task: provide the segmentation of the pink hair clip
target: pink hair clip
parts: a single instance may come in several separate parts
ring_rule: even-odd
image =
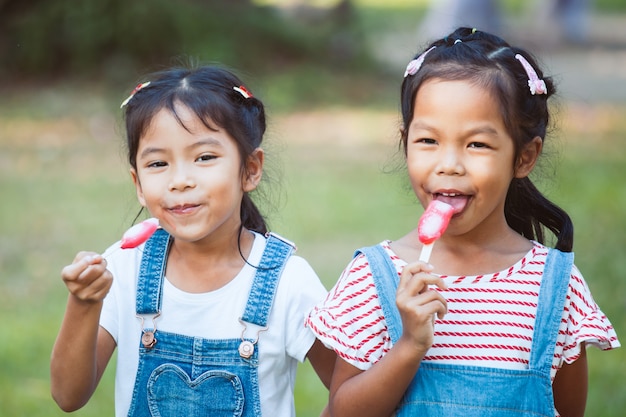
[[[420,68],[421,67],[426,56],[429,52],[436,48],[436,46],[434,46],[424,52],[414,60],[410,61],[406,68],[404,75],[404,79],[405,78],[409,75],[413,75],[417,73],[417,72]]]
[[[138,91],[150,85],[150,81],[138,84],[135,88],[131,93],[128,98],[125,99],[121,104],[120,108],[121,108],[125,107]]]
[[[242,85],[242,86],[237,87],[233,87],[234,90],[241,94],[244,98],[248,99],[253,97],[252,93],[248,90]]]
[[[515,58],[520,61],[524,68],[529,78],[528,83],[530,89],[531,95],[540,94],[547,94],[547,88],[544,79],[539,79],[537,74],[533,68],[527,60],[520,54],[516,54]]]

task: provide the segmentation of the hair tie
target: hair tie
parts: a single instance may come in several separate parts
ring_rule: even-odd
[[[454,44],[461,43],[462,43],[462,40],[460,39],[456,39],[454,42]]]
[[[241,94],[244,98],[248,99],[253,97],[252,93],[248,90],[242,85],[237,87],[238,86],[233,87],[233,91],[234,90]]]
[[[436,46],[432,46],[432,47],[424,52],[419,56],[411,61],[409,63],[406,68],[404,75],[404,79],[405,78],[409,75],[413,75],[417,73],[417,72],[420,68],[427,54],[431,51],[436,48]]]
[[[127,98],[121,103],[120,108],[121,108],[125,107],[138,91],[150,85],[150,81],[149,81],[142,83],[138,84],[135,88],[131,93],[128,98]]]
[[[516,54],[515,58],[520,61],[524,68],[526,72],[529,79],[528,84],[532,95],[539,94],[547,94],[547,88],[544,80],[539,78],[536,72],[529,62],[520,54]]]

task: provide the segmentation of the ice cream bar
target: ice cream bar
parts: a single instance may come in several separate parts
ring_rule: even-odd
[[[432,246],[437,239],[444,233],[454,212],[454,208],[448,204],[437,200],[433,200],[429,204],[427,208],[420,218],[418,225],[418,236],[420,241],[423,245],[420,257],[420,261],[428,262],[432,250]]]
[[[124,234],[122,238],[120,247],[123,249],[128,249],[137,247],[149,239],[159,226],[159,221],[155,218],[150,218],[129,228]]]

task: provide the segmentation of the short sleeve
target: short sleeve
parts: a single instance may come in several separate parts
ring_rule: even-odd
[[[603,350],[609,350],[620,346],[615,330],[609,320],[595,302],[588,287],[579,270],[574,266],[572,270],[564,313],[564,322],[561,326],[561,332],[564,336],[562,358],[565,363],[573,363],[580,355],[582,342],[597,347]]]
[[[330,291],[326,299],[312,310],[307,319],[306,324],[325,345],[335,351],[343,359],[360,370],[367,370],[391,349],[391,341],[388,333],[369,265],[365,256],[361,254],[353,259],[348,265],[335,285]]]
[[[286,308],[284,316],[286,321],[285,325],[286,351],[292,357],[302,362],[315,340],[315,335],[304,324],[305,318],[313,306],[325,297],[327,292],[313,269],[306,260],[298,256],[292,256],[285,267],[279,288],[282,293],[277,298],[277,302],[283,304],[278,309]]]

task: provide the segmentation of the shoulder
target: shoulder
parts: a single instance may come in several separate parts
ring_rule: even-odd
[[[355,253],[355,257],[344,271],[344,275],[358,275],[364,273],[372,276],[372,270],[380,272],[382,267],[381,262],[385,264],[391,264],[395,268],[396,272],[401,273],[402,269],[406,264],[396,253],[392,247],[390,241],[386,240],[376,245],[359,249]]]
[[[574,263],[574,252],[562,252],[556,249],[545,246],[534,241],[534,246],[529,257],[528,268],[545,272],[546,265],[552,254],[552,262],[561,262],[554,265],[561,267],[564,265],[569,265],[569,283],[570,289],[580,285],[587,286],[580,271]],[[566,262],[567,258],[571,259],[571,264]],[[556,258],[556,255],[561,255],[559,259]]]
[[[279,292],[286,292],[292,295],[299,294],[308,294],[317,300],[325,295],[326,291],[316,273],[308,261],[304,258],[295,254],[296,248],[295,244],[279,235],[273,234],[282,244],[286,244],[293,247],[293,253],[287,258],[283,267],[279,283]],[[263,251],[266,249],[269,237],[257,234],[253,251]]]
[[[337,309],[353,313],[356,311],[368,310],[375,304],[377,309],[378,303],[378,296],[371,268],[370,261],[365,254],[360,251],[356,251],[354,258],[350,261],[329,293],[323,308]],[[401,260],[395,256],[389,247],[389,241],[384,241],[377,245],[382,251],[387,256],[391,259],[397,271],[401,271],[403,266]]]
[[[258,251],[262,250],[265,251],[271,238],[278,247],[291,246],[292,250],[290,255],[286,258],[283,271],[283,276],[303,275],[307,279],[313,278],[317,279],[317,276],[310,264],[306,259],[296,254],[297,248],[295,243],[275,233],[265,236],[255,233],[256,237],[255,241],[254,250]],[[275,245],[273,250],[278,250]],[[272,251],[267,255],[272,256]]]
[[[317,296],[326,294],[326,290],[320,280],[317,274],[307,260],[297,255],[292,255],[288,260],[284,268],[281,278],[281,285],[288,288],[291,293],[305,292],[303,293],[311,292]]]
[[[384,317],[372,275],[368,259],[362,252],[357,251],[356,255],[347,265],[336,284],[330,291],[326,299],[312,310],[307,319],[307,325],[326,346],[335,350],[337,354],[349,363],[362,370],[366,369],[379,360],[390,348],[391,340],[388,335]],[[389,242],[385,241],[379,244],[389,256]]]

